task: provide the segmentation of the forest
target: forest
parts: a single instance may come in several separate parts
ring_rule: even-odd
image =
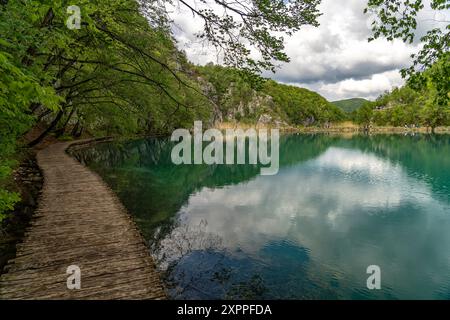
[[[217,115],[221,117],[234,107],[237,100],[245,106],[250,102],[249,98],[261,95],[261,79],[254,76],[253,70],[239,61],[227,68],[215,67],[197,67],[190,63],[183,52],[177,49],[171,33],[169,20],[156,1],[115,0],[93,1],[78,1],[82,17],[80,29],[72,29],[65,25],[72,12],[68,12],[66,1],[1,1],[0,8],[0,103],[0,217],[19,200],[18,194],[6,191],[6,187],[10,182],[12,171],[17,164],[17,152],[26,147],[33,147],[50,135],[63,140],[75,138],[83,135],[98,136],[147,134],[165,134],[178,127],[190,127],[196,119],[212,125]],[[264,113],[266,108],[284,109],[278,117],[285,121],[296,123],[300,121],[299,115],[293,115],[292,106],[283,106],[281,88],[298,92],[299,96],[305,94],[311,102],[306,102],[304,117],[313,116],[322,121],[321,112],[327,113],[322,120],[330,120],[339,112],[318,95],[304,90],[269,83],[264,85],[276,95],[275,99],[262,106],[256,101],[256,109],[248,114],[244,112],[231,116],[239,120],[243,118],[254,119]],[[39,134],[29,141],[22,138],[25,134],[38,126]],[[320,101],[322,105],[319,110],[313,110],[314,101]],[[259,64],[245,60],[255,68]]]
[[[71,29],[68,20],[75,12],[68,9],[69,3],[63,0],[2,0],[0,6],[0,218],[20,200],[19,195],[8,190],[22,151],[37,145],[49,136],[62,140],[74,139],[83,136],[120,136],[166,134],[179,127],[191,127],[195,120],[201,120],[211,126],[220,121],[257,122],[272,123],[278,126],[318,126],[351,118],[364,126],[372,124],[440,126],[449,123],[449,75],[448,34],[433,30],[423,40],[429,44],[415,59],[419,66],[430,70],[418,76],[415,68],[403,71],[411,78],[408,85],[367,104],[350,116],[318,94],[306,89],[286,85],[259,77],[263,70],[275,71],[276,62],[288,62],[282,39],[276,32],[291,34],[306,25],[317,26],[319,0],[291,1],[295,6],[269,1],[259,1],[248,12],[227,2],[217,3],[241,17],[241,23],[212,12],[199,11],[189,3],[196,1],[179,1],[194,15],[205,21],[205,31],[201,35],[209,44],[224,51],[223,66],[211,65],[197,66],[188,61],[186,54],[178,49],[171,30],[171,23],[161,1],[113,0],[92,1],[84,0],[77,1],[81,16],[80,26]],[[408,42],[414,31],[414,19],[396,20],[391,16],[398,8],[385,2],[370,0],[368,6],[383,7],[380,16],[382,27],[374,26],[374,37],[400,38]],[[447,8],[445,1],[434,0],[433,7],[440,10]],[[260,58],[256,60],[250,57],[250,46],[258,49]],[[248,40],[248,44],[243,44],[237,40],[236,33]],[[414,11],[406,11],[405,16],[414,16]]]
[[[394,88],[391,92],[387,92],[374,101],[365,103],[361,107],[350,114],[349,118],[365,127],[372,125],[402,127],[404,126],[417,128],[422,127],[428,127],[433,133],[436,128],[442,126],[450,126],[450,83],[449,79],[450,69],[450,54],[446,53],[444,56],[421,75],[420,84],[411,81],[401,88]]]

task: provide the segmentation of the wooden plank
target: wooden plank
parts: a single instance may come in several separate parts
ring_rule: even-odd
[[[123,205],[100,177],[66,154],[66,149],[74,142],[51,145],[37,154],[37,159],[44,176],[44,185],[38,207],[22,244],[18,245],[16,258],[10,261],[5,269],[9,271],[0,277],[0,299],[162,299],[166,298],[163,286],[144,240]],[[69,265],[78,265],[81,270],[81,290],[68,290],[66,284],[67,276],[65,272]]]

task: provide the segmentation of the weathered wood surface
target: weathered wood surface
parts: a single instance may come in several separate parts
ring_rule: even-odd
[[[0,299],[165,299],[163,287],[143,239],[127,212],[115,195],[96,173],[92,172],[64,152],[71,143],[58,143],[48,147],[37,154],[38,163],[44,174],[44,185],[39,205],[22,244],[18,245],[16,258],[8,263],[6,267],[7,272],[0,277]],[[68,290],[66,269],[73,264],[81,268],[81,289]]]

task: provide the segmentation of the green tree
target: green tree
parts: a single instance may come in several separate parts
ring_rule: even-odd
[[[413,89],[411,83],[407,83],[403,88],[396,88],[391,92],[384,94],[374,102],[374,106],[378,108],[374,115],[374,122],[378,125],[391,125],[395,126],[414,125],[414,126],[423,125],[429,127],[433,133],[436,127],[450,125],[449,117],[450,109],[449,88],[448,86],[449,82],[444,80],[445,74],[449,75],[448,64],[445,60],[440,60],[423,73],[424,85],[419,89]],[[447,92],[447,99],[441,99],[443,92]]]
[[[276,108],[286,115],[288,122],[294,125],[304,125],[321,124],[333,121],[339,121],[345,118],[344,112],[336,106],[327,101],[327,100],[318,94],[303,88],[280,84],[272,80],[268,80],[264,85],[262,89],[264,93],[270,95],[273,99]]]
[[[284,51],[284,40],[282,35],[291,35],[305,25],[318,26],[317,18],[320,14],[318,10],[319,0],[243,0],[239,1],[227,0],[213,0],[209,2],[201,0],[170,0],[166,3],[187,9],[192,13],[193,17],[201,20],[204,25],[203,31],[197,36],[216,48],[222,53],[223,61],[226,65],[245,70],[252,73],[258,73],[262,70],[275,70],[276,61],[288,62],[289,58]],[[252,50],[258,52],[260,58],[256,59],[250,54]],[[143,1],[151,6],[155,4],[157,0],[148,0]]]
[[[203,1],[185,0],[179,2],[148,0],[79,0],[76,4],[81,10],[81,28],[72,30],[66,27],[68,0],[11,0],[0,2],[0,69],[0,101],[1,105],[0,122],[1,163],[0,180],[4,181],[10,175],[15,151],[20,137],[38,121],[47,124],[46,129],[29,146],[35,145],[51,133],[58,136],[70,133],[77,136],[86,131],[92,134],[127,134],[157,132],[167,132],[173,128],[190,126],[194,119],[210,119],[211,101],[205,96],[202,84],[197,81],[194,68],[176,47],[170,31],[172,27],[165,11],[170,4],[183,6],[204,22],[204,32],[199,36],[222,51],[225,64],[244,70],[247,74],[256,73],[264,69],[272,69],[275,61],[289,61],[284,52],[282,34],[291,34],[304,25],[317,25],[319,0],[261,1],[215,1],[214,9],[204,8]],[[18,198],[0,188],[0,213],[9,208]],[[253,59],[250,53],[251,47],[260,52],[260,59]],[[249,89],[245,87],[238,93],[245,96]]]
[[[422,49],[416,54],[412,55],[413,61],[413,65],[401,71],[403,77],[407,78],[410,86],[417,90],[427,87],[427,81],[432,81],[438,90],[435,102],[442,108],[448,108],[450,79],[449,74],[450,25],[449,21],[438,21],[442,26],[428,30],[424,36],[419,39],[423,44]],[[378,19],[372,23],[373,37],[369,41],[382,37],[392,41],[395,39],[400,39],[406,43],[412,43],[415,39],[415,35],[418,23],[418,13],[425,7],[424,0],[408,0],[404,1],[390,0],[368,0],[368,6],[365,10],[366,13],[376,13]],[[431,9],[437,12],[442,11],[447,12],[450,8],[450,1],[446,0],[430,0]],[[437,63],[442,64],[441,72],[436,71],[435,75],[427,78],[425,72]]]
[[[428,96],[424,97],[423,102],[423,106],[420,112],[420,116],[423,124],[428,127],[431,128],[431,132],[434,133],[436,127],[450,124],[450,98],[447,102],[447,106],[442,106],[436,103],[438,94],[438,89],[434,87],[434,81],[428,81],[427,84]]]
[[[362,125],[365,131],[369,131],[370,130],[370,126],[372,123],[374,114],[373,107],[371,102],[367,102],[361,107],[356,111],[355,120],[358,124]]]
[[[25,0],[2,2],[0,6],[0,33],[2,37],[0,44],[0,158],[1,162],[0,180],[4,182],[11,173],[14,155],[20,137],[38,120],[45,119],[49,126],[30,145],[36,144],[52,132],[58,135],[63,134],[70,123],[77,123],[71,132],[78,135],[85,129],[105,133],[136,133],[140,131],[169,130],[170,126],[180,126],[193,119],[207,117],[206,101],[194,83],[182,70],[187,67],[186,59],[176,48],[164,20],[156,19],[150,23],[141,13],[141,8],[135,0],[78,1],[82,11],[83,22],[81,30],[69,30],[65,24],[68,15],[65,1],[41,1]],[[17,195],[6,192],[0,185],[0,214],[10,208],[17,199]]]
[[[4,218],[4,214],[7,210],[11,210],[16,202],[20,200],[18,193],[8,192],[4,187],[16,163],[13,158],[16,151],[16,142],[18,138],[28,130],[32,123],[33,118],[29,113],[29,107],[34,104],[43,103],[51,110],[56,110],[60,100],[51,87],[45,87],[41,85],[38,77],[30,70],[24,67],[21,61],[9,53],[14,49],[14,44],[3,39],[0,39],[0,221]],[[4,27],[5,20],[1,20],[0,24],[0,28]],[[21,24],[19,20],[16,25],[20,30]]]

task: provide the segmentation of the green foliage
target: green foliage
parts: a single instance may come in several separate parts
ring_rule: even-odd
[[[209,64],[202,67],[197,67],[197,71],[201,77],[206,81],[203,85],[203,89],[214,103],[218,110],[223,115],[225,115],[242,104],[244,107],[244,114],[238,113],[236,115],[236,120],[243,121],[248,118],[249,114],[248,109],[246,108],[251,101],[255,94],[254,89],[254,83],[245,78],[239,70],[232,68]]]
[[[368,100],[361,98],[350,98],[352,99],[348,99],[331,102],[333,104],[341,109],[346,113],[350,113],[358,109],[365,104]]]
[[[80,0],[75,3],[81,10],[81,29],[71,29],[66,26],[68,2],[59,0],[38,1],[34,0],[13,1],[0,2],[0,108],[0,152],[1,168],[0,183],[8,179],[16,150],[21,146],[19,138],[39,120],[48,127],[31,145],[38,143],[50,133],[62,139],[81,135],[84,131],[91,135],[123,135],[157,133],[166,133],[177,127],[190,127],[195,120],[210,121],[214,104],[204,92],[204,83],[196,79],[197,71],[176,47],[170,31],[170,22],[162,4],[155,0]],[[218,99],[216,103],[226,110],[240,103],[247,104],[254,95],[255,80],[261,81],[254,73],[263,69],[273,69],[274,61],[289,61],[283,50],[283,43],[280,33],[291,34],[304,25],[316,25],[318,0],[252,1],[238,3],[216,2],[218,6],[227,9],[225,14],[195,6],[195,0],[179,2],[206,23],[203,37],[213,45],[223,50],[225,63],[240,69],[202,70],[217,91]],[[16,199],[1,188],[3,200],[0,204],[0,213],[8,209]],[[249,46],[254,46],[261,54],[261,59],[251,59]],[[234,83],[233,89],[229,92],[226,84]],[[238,16],[232,20],[230,12]],[[250,115],[243,114],[243,121]]]
[[[433,132],[436,127],[450,125],[450,91],[448,77],[449,72],[448,68],[449,62],[443,60],[436,63],[422,74],[424,83],[421,89],[417,90],[414,84],[410,83],[401,88],[396,88],[390,92],[379,97],[375,102],[366,104],[363,107],[352,114],[352,118],[358,123],[366,126],[373,122],[375,124],[381,126],[412,126],[416,127],[425,126],[431,128]]]
[[[197,68],[200,76],[206,80],[205,86],[209,92],[208,94],[215,104],[222,115],[234,114],[234,120],[245,123],[255,123],[263,113],[275,119],[283,121],[291,125],[305,125],[320,124],[333,121],[339,121],[345,118],[344,113],[337,107],[331,104],[317,93],[302,88],[280,84],[272,80],[266,80],[256,84],[236,69],[209,64],[209,65]],[[243,109],[236,114],[236,109]]]
[[[291,34],[304,25],[317,25],[319,0],[215,2],[218,7],[227,10],[206,9],[194,0],[179,1],[206,24],[202,37],[221,50],[227,68],[214,66],[195,67],[188,62],[186,56],[176,48],[167,14],[157,0],[80,0],[75,4],[81,8],[82,28],[73,30],[66,27],[68,2],[59,0],[0,1],[0,190],[2,197],[0,204],[1,215],[17,200],[17,195],[6,192],[4,186],[11,174],[17,149],[22,146],[20,137],[39,121],[48,128],[30,145],[35,144],[50,133],[63,139],[87,133],[91,135],[122,135],[166,133],[177,127],[190,127],[195,119],[211,123],[217,112],[226,114],[241,106],[243,111],[234,115],[238,121],[254,122],[264,113],[293,125],[312,125],[345,119],[346,115],[338,108],[319,95],[308,90],[263,80],[256,75],[263,69],[273,70],[276,61],[286,61],[281,33]],[[398,104],[412,109],[403,109],[385,119],[386,122],[416,121],[410,115],[420,109],[420,120],[432,126],[448,122],[449,56],[442,52],[442,35],[429,33],[429,43],[439,61],[431,71],[422,74],[421,85],[426,85],[430,94],[420,98],[412,97]],[[250,53],[250,45],[260,52],[260,59],[253,59]],[[410,89],[418,91],[411,78]],[[380,1],[371,1],[372,5],[382,5]]]
[[[16,193],[9,192],[5,190],[1,189],[0,190],[0,222],[6,217],[5,212],[9,210],[13,210],[15,204],[19,201],[20,201],[20,196]]]
[[[275,108],[285,114],[289,122],[294,125],[309,125],[319,123],[323,123],[343,120],[345,116],[342,110],[330,103],[324,98],[316,93],[303,88],[280,84],[272,80],[268,80],[264,85],[262,91],[273,98]]]
[[[28,130],[33,122],[33,117],[28,111],[31,105],[39,103],[45,104],[49,110],[56,110],[61,99],[56,94],[52,87],[46,83],[45,75],[32,68],[27,67],[21,59],[25,54],[26,45],[38,39],[36,34],[27,30],[32,29],[32,25],[20,19],[16,20],[20,14],[17,10],[17,3],[10,1],[8,6],[4,8],[0,7],[0,33],[6,37],[0,40],[0,167],[0,222],[4,217],[5,212],[12,209],[13,205],[20,199],[18,194],[6,191],[4,187],[12,172],[12,167],[16,164],[14,158],[18,138]],[[23,41],[22,45],[19,41]]]
[[[142,15],[139,4],[134,0],[78,1],[82,16],[82,29],[72,30],[66,27],[67,14],[65,1],[26,1],[9,1],[0,5],[0,107],[0,189],[1,193],[0,214],[8,210],[17,199],[17,195],[7,192],[4,186],[10,175],[16,151],[20,144],[20,137],[31,128],[37,119],[46,119],[49,126],[40,138],[53,131],[58,135],[68,134],[67,128],[73,127],[72,134],[79,134],[84,130],[94,135],[113,134],[130,134],[154,132],[166,132],[174,127],[191,125],[194,119],[206,119],[209,115],[208,101],[200,92],[197,85],[184,70],[191,68],[184,56],[176,49],[165,21],[158,14],[151,23]]]
[[[366,102],[365,104],[354,112],[354,118],[355,122],[361,125],[367,130],[372,123],[374,110],[373,112],[373,104],[370,102]]]
[[[168,0],[169,3],[176,7],[183,7],[191,12],[193,17],[203,22],[204,30],[199,34],[199,38],[206,41],[211,45],[217,48],[219,52],[223,53],[222,57],[226,65],[253,73],[259,74],[261,70],[274,70],[277,61],[288,62],[289,58],[284,51],[284,43],[282,35],[291,35],[305,25],[318,26],[317,18],[320,14],[318,8],[321,0],[252,0],[230,1],[214,1],[214,5],[198,0]],[[255,58],[251,51],[258,53],[259,59]],[[156,0],[148,0],[144,2],[155,4]]]
[[[438,21],[439,27],[428,30],[426,30],[426,34],[419,39],[423,44],[422,48],[418,53],[411,56],[413,59],[413,65],[401,71],[403,76],[409,79],[409,83],[414,89],[419,90],[426,88],[427,82],[432,81],[438,89],[436,99],[438,104],[445,105],[448,98],[448,90],[440,90],[439,87],[443,86],[448,88],[450,80],[448,71],[450,43],[450,26],[449,21]],[[372,25],[373,37],[369,41],[382,37],[384,37],[390,41],[396,39],[400,39],[406,43],[412,43],[415,39],[418,22],[417,20],[418,12],[424,9],[425,5],[425,1],[421,0],[408,0],[404,1],[382,0],[369,0],[367,9],[365,9],[365,13],[371,12],[377,15],[378,20],[375,20]],[[435,77],[426,77],[423,72],[433,66],[438,62],[443,65],[447,72]],[[450,8],[450,1],[446,0],[430,0],[431,9],[437,11],[448,11]]]

